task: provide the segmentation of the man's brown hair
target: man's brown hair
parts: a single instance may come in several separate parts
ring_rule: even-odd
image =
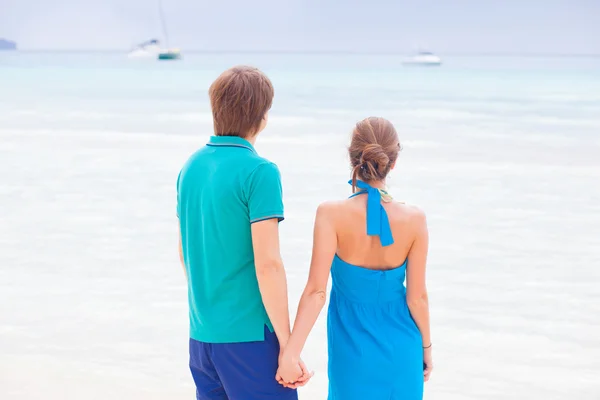
[[[212,110],[215,136],[238,136],[244,138],[256,134],[261,125],[262,120],[271,107],[274,95],[274,90],[271,82],[268,77],[257,68],[246,66],[236,66],[225,71],[213,82],[209,89],[209,94]]]

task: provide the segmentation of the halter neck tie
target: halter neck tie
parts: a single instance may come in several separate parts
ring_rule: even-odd
[[[360,180],[356,180],[356,185],[361,191],[354,194],[353,196],[358,195],[363,193],[367,193],[367,211],[366,215],[367,223],[367,235],[372,236],[379,236],[382,246],[388,246],[394,243],[387,213],[381,203],[381,199],[382,195],[380,189],[375,188]],[[352,184],[352,179],[347,183]]]

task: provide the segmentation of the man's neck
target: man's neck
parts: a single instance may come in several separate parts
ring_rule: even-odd
[[[256,139],[258,135],[253,135],[245,138],[252,146],[255,146]]]

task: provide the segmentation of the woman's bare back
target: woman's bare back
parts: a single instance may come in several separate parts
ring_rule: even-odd
[[[366,231],[367,205],[367,194],[352,197],[346,200],[328,203],[326,208],[336,232],[338,245],[337,254],[341,259],[351,264],[371,269],[384,270],[395,268],[403,264],[408,255],[416,236],[418,225],[423,218],[423,212],[418,208],[397,202],[381,202],[388,216],[394,243],[388,246],[382,246],[379,236],[369,236]]]

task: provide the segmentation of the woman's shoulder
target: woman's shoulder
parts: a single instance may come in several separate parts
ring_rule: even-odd
[[[350,205],[347,199],[343,200],[333,200],[325,201],[319,204],[316,211],[316,218],[321,220],[325,219],[333,222],[339,219],[339,217],[348,214],[349,211],[348,206]]]
[[[316,211],[317,215],[327,215],[335,213],[342,207],[343,207],[344,201],[342,200],[331,200],[329,201],[325,201],[319,204]]]
[[[402,201],[394,201],[393,203],[401,207],[408,213],[415,215],[425,215],[425,213],[423,209],[419,206]]]
[[[418,206],[399,201],[395,201],[392,203],[399,217],[403,217],[403,219],[408,219],[409,221],[417,224],[424,223],[426,219],[426,215],[424,210]]]

